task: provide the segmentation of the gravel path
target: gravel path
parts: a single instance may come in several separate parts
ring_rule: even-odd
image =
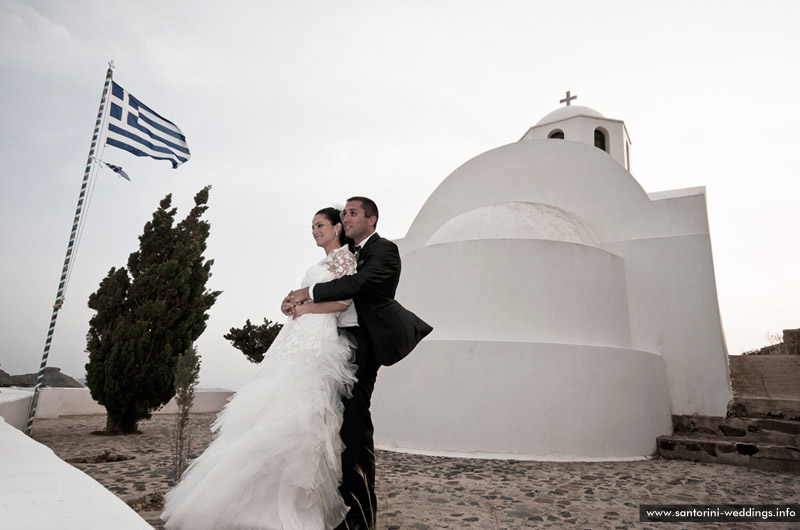
[[[527,528],[643,529],[722,528],[765,530],[800,527],[800,523],[676,523],[639,523],[639,504],[787,504],[800,502],[800,476],[793,474],[784,474],[723,465],[655,460],[628,462],[541,462],[442,458],[381,451],[377,453],[379,514],[377,530],[417,530],[440,529],[477,530],[509,530]],[[59,457],[84,471],[131,505],[156,529],[162,529],[159,518],[161,497],[172,486],[170,441],[174,416],[161,414],[139,424],[141,435],[99,436],[90,433],[104,429],[105,417],[97,415],[39,419],[34,424],[33,438],[50,447]],[[194,447],[200,452],[211,440],[209,426],[216,414],[192,414]],[[80,464],[74,460],[88,460],[107,454],[108,459],[134,457],[126,460]]]

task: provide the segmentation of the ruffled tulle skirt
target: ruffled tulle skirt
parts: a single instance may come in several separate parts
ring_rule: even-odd
[[[341,479],[341,454],[343,447],[339,434],[342,421],[342,395],[348,395],[355,380],[355,366],[349,362],[351,350],[346,340],[338,335],[335,316],[308,314],[288,322],[281,331],[261,364],[256,378],[241,388],[220,413],[211,428],[217,433],[206,451],[191,464],[176,487],[166,495],[163,516],[167,530],[329,530],[341,522],[347,510],[338,490]]]

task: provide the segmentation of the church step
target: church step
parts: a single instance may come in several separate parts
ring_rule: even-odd
[[[736,465],[753,468],[774,471],[800,473],[800,447],[792,446],[781,446],[763,443],[755,443],[739,442],[697,434],[677,434],[657,437],[657,455],[662,458]]]
[[[765,418],[730,418],[688,415],[674,415],[673,420],[674,435],[710,437],[742,442],[765,443],[769,444],[800,447],[800,422],[779,419]]]
[[[792,399],[773,399],[756,397],[740,396],[735,396],[728,406],[728,416],[744,418],[744,417],[755,418],[778,418],[796,421],[800,420],[800,400]]]

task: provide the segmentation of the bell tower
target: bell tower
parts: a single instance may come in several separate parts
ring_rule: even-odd
[[[536,139],[547,139],[575,141],[597,147],[607,153],[630,173],[631,171],[630,148],[631,142],[623,121],[607,118],[597,111],[586,106],[571,105],[572,101],[578,98],[567,91],[565,98],[559,101],[565,105],[548,114],[541,119],[523,135],[520,141]]]

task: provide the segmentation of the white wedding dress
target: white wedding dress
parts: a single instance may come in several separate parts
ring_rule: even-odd
[[[166,495],[162,517],[168,530],[330,530],[342,521],[347,510],[338,490],[341,479],[341,454],[343,447],[339,433],[342,421],[342,395],[349,395],[355,380],[355,365],[350,363],[351,347],[337,332],[336,313],[303,315],[287,322],[269,349],[254,380],[241,388],[220,413],[211,428],[217,433],[206,451],[191,464],[175,488]],[[333,251],[305,274],[303,286],[355,273],[355,261],[345,246]]]

